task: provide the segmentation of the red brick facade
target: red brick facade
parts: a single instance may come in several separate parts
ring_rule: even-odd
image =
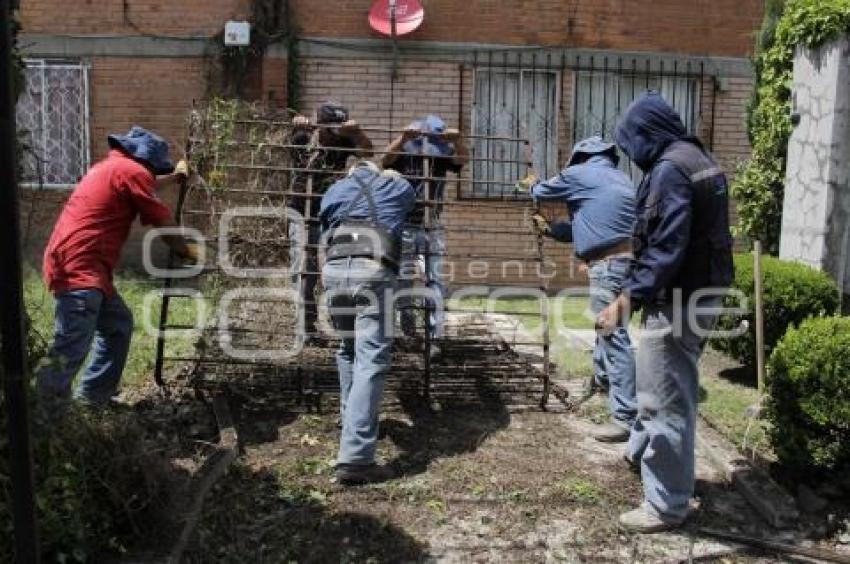
[[[604,2],[583,2],[579,0],[431,0],[424,3],[426,14],[423,26],[410,37],[423,41],[464,42],[521,45],[566,46],[633,51],[669,52],[737,57],[744,57],[751,52],[754,31],[760,22],[763,2],[759,0],[611,0]],[[65,0],[22,0],[22,22],[28,33],[129,34],[143,33],[183,36],[206,36],[218,33],[226,19],[246,19],[251,12],[249,0],[200,0],[180,2],[161,0],[128,0],[126,12],[122,2],[114,0],[79,0],[73,3],[73,10]],[[317,2],[313,0],[290,0],[291,10],[297,28],[305,37],[376,37],[368,28],[366,18],[373,0],[344,0]]]
[[[416,41],[556,46],[603,49],[616,53],[638,51],[719,57],[746,58],[752,43],[752,34],[762,14],[760,0],[699,2],[664,0],[656,3],[615,0],[608,2],[471,0],[463,3],[431,0],[426,5],[426,23],[409,37]],[[330,97],[349,105],[353,117],[370,128],[400,127],[423,113],[436,113],[468,133],[472,125],[473,65],[421,54],[400,64],[396,82],[390,83],[391,62],[384,57],[364,52],[343,57],[306,55],[298,58],[299,109],[306,112]],[[84,58],[90,63],[91,149],[93,160],[104,154],[106,133],[124,130],[135,122],[159,131],[178,149],[184,145],[185,119],[192,102],[207,95],[210,60],[200,56],[115,57],[101,55]],[[137,36],[140,32],[182,37],[209,37],[219,32],[226,20],[249,17],[249,1],[215,0],[177,3],[158,0],[129,0],[127,11],[115,0],[80,0],[72,9],[58,0],[22,0],[21,17],[25,33],[47,35],[77,34]],[[709,73],[702,79],[699,132],[729,171],[749,153],[744,124],[746,99],[752,87],[750,78],[738,76],[723,78],[718,91]],[[508,233],[526,226],[522,206],[495,209],[484,202],[478,207],[449,208],[444,217],[448,226],[480,226],[489,232],[474,239],[460,232],[449,237],[450,253],[528,255],[534,251],[534,240]],[[305,0],[291,0],[291,12],[301,38],[375,38],[365,21],[371,0],[318,3]],[[267,57],[247,90],[253,98],[268,100],[278,107],[286,106],[287,66],[284,58]],[[504,281],[537,286],[540,280],[532,266],[490,264],[490,278],[477,278],[478,265],[459,260],[455,267],[456,282]],[[559,162],[563,162],[573,140],[574,73],[566,67],[561,74],[559,109],[557,113]],[[36,226],[30,238],[35,255],[53,220],[61,194],[37,197]],[[581,282],[569,266],[567,247],[549,249],[558,264],[554,288]],[[385,134],[372,134],[377,148],[389,140]],[[125,254],[135,263],[137,244]],[[333,10],[316,8],[317,4],[334,4]]]

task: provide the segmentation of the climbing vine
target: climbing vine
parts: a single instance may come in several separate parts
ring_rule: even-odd
[[[790,101],[794,51],[799,44],[814,49],[850,29],[850,0],[787,0],[774,31],[765,26],[768,35],[762,34],[762,47],[755,60],[757,83],[748,118],[749,131],[753,152],[750,160],[742,166],[733,186],[733,194],[738,205],[739,219],[738,232],[753,239],[761,240],[766,250],[774,254],[778,253],[788,139],[791,133]]]
[[[275,44],[284,44],[289,50],[289,68],[287,78],[287,87],[290,101],[297,88],[296,74],[292,67],[294,62],[295,32],[291,22],[289,0],[253,0],[251,10],[251,37],[250,46],[223,46],[223,31],[212,38],[215,51],[215,60],[208,77],[209,93],[213,96],[221,96],[231,98],[244,98],[252,74],[260,69],[268,48]]]

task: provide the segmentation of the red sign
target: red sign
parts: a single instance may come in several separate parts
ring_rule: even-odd
[[[404,35],[413,31],[419,27],[424,19],[424,10],[418,0],[377,0],[373,5],[369,14],[369,21],[372,28],[380,33],[388,36],[392,34],[392,4],[395,4],[396,35]]]

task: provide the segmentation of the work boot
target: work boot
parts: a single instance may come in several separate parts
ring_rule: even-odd
[[[336,466],[335,474],[338,484],[349,486],[383,482],[397,477],[396,472],[390,467],[386,465],[370,464],[366,465],[346,464],[341,463]]]
[[[617,443],[626,442],[629,438],[630,430],[627,428],[615,423],[608,423],[598,427],[593,434],[593,438],[599,442],[610,443]]]
[[[654,533],[678,528],[685,520],[675,521],[666,520],[650,512],[642,506],[627,512],[620,515],[618,522],[620,528],[628,532],[643,533]]]

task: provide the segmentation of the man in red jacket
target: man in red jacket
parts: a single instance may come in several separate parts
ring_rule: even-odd
[[[145,225],[160,227],[176,226],[171,211],[158,197],[157,190],[180,181],[188,175],[188,164],[182,160],[175,168],[169,159],[167,143],[159,136],[135,125],[126,135],[110,135],[107,140],[111,149],[106,158],[93,166],[80,182],[67,202],[56,224],[44,254],[43,277],[56,299],[54,339],[47,358],[37,372],[38,393],[42,400],[66,399],[71,395],[71,382],[95,344],[92,357],[81,378],[74,397],[88,404],[103,405],[115,395],[126,360],[133,328],[133,316],[113,285],[113,272],[136,216]],[[165,236],[164,240],[179,256],[197,260],[197,248],[178,236]]]

